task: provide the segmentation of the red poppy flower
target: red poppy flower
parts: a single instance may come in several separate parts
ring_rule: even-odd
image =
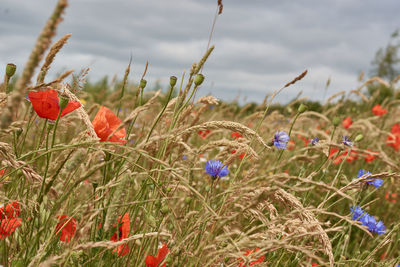
[[[238,132],[234,132],[231,134],[232,138],[236,139],[235,140],[244,137]]]
[[[242,159],[248,154],[244,153],[242,153],[239,155],[240,159]],[[238,151],[234,150],[230,153],[234,154]]]
[[[387,145],[392,146],[397,152],[400,148],[400,125],[398,124],[394,124],[392,127],[391,133],[392,135],[387,137]]]
[[[122,123],[121,121],[111,110],[104,106],[102,106],[96,115],[92,123],[95,131],[101,142],[105,142],[106,141],[119,143],[124,144],[128,141],[121,138],[126,137],[126,133],[125,128],[122,128],[117,131],[110,137],[109,137]]]
[[[117,228],[117,224],[119,226],[117,231],[113,234],[110,240],[114,242],[117,242],[129,237],[130,228],[130,224],[129,213],[125,213],[123,217],[119,217],[114,225],[114,228]],[[125,256],[129,251],[129,249],[128,244],[122,244],[113,250],[113,253],[117,252],[118,257],[119,256]]]
[[[165,263],[161,266],[158,265],[162,262],[163,262],[164,258],[166,257],[170,250],[168,248],[166,244],[163,244],[161,248],[159,249],[156,257],[155,257],[151,255],[147,255],[146,259],[145,260],[146,267],[166,267],[166,263]]]
[[[5,168],[4,168],[0,170],[0,178],[7,173],[7,172]]]
[[[261,263],[265,260],[265,256],[263,255],[257,259],[253,261],[250,262],[249,265],[244,265],[244,261],[239,258],[237,259],[242,261],[239,262],[239,263],[238,267],[252,266]],[[247,256],[248,256],[252,254],[256,251],[259,251],[261,249],[257,248],[256,247],[255,251],[253,250],[246,250],[244,254],[242,255]]]
[[[312,265],[310,266],[314,267],[319,266],[319,265],[313,262],[312,261]]]
[[[59,220],[59,222],[56,227],[56,231],[57,233],[61,233],[59,240],[65,242],[70,242],[76,231],[76,219],[68,217],[64,215],[62,215],[57,217]]]
[[[4,208],[4,206],[0,208],[0,221],[4,219],[8,219],[15,218],[20,214],[20,206],[18,201],[14,201],[9,204],[7,204]]]
[[[377,116],[381,116],[387,113],[387,110],[380,107],[382,106],[378,104],[376,105],[372,108],[372,113]]]
[[[369,162],[373,161],[376,157],[375,155],[370,153],[366,153],[364,158],[365,160],[365,162]],[[372,152],[371,150],[367,149],[367,151]]]
[[[0,239],[7,237],[15,231],[21,224],[22,219],[20,218],[6,218],[2,220],[0,226]]]
[[[202,138],[204,139],[209,135],[211,131],[209,129],[202,131],[203,130],[198,131],[198,135]]]
[[[353,124],[352,119],[351,117],[348,117],[344,119],[342,123],[342,126],[347,129]]]
[[[392,193],[386,192],[385,195],[385,199],[390,202],[392,203],[396,203],[397,201],[397,197],[398,197],[397,193]]]
[[[297,137],[302,140],[303,140],[305,148],[306,146],[307,148],[309,141],[310,143],[310,140],[299,134],[297,134]]]
[[[28,93],[28,98],[32,104],[33,108],[39,117],[48,119],[52,120],[56,120],[60,111],[59,100],[58,96],[57,91],[52,89],[44,91],[32,91]],[[80,102],[76,101],[69,101],[66,107],[62,111],[60,117],[62,117],[80,107],[81,106]]]
[[[287,145],[288,150],[293,150],[295,147],[296,143],[292,140],[291,139],[288,143],[288,147]]]
[[[347,157],[348,152],[346,151],[343,152],[337,156],[336,155],[339,150],[340,149],[334,148],[332,148],[330,153],[329,158],[333,158],[334,159],[333,163],[336,165],[342,162],[343,159]],[[357,153],[355,151],[351,150],[349,155],[346,160],[346,161],[351,163],[352,162],[358,159]]]

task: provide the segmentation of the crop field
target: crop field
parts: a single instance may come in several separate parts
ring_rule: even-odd
[[[241,105],[222,101],[212,96],[196,97],[207,77],[203,72],[208,58],[213,56],[213,46],[185,73],[171,77],[168,89],[156,91],[148,89],[145,68],[139,81],[130,81],[131,65],[127,65],[123,78],[112,83],[98,84],[86,82],[88,68],[78,72],[66,71],[53,80],[49,76],[55,55],[62,52],[71,34],[52,40],[67,2],[60,1],[44,28],[25,66],[7,65],[4,80],[0,88],[0,265],[7,266],[324,266],[398,266],[400,262],[400,189],[400,97],[399,76],[388,82],[379,77],[360,78],[360,86],[333,95],[321,104],[297,98],[285,105],[278,105],[272,100],[282,91],[302,81],[308,70],[302,70],[291,80],[282,82],[282,87],[266,97],[262,103]]]

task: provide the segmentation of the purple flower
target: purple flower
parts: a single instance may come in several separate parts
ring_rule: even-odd
[[[320,138],[316,137],[312,139],[311,138],[310,142],[312,146],[314,146],[318,144],[319,140],[319,139]]]
[[[219,177],[223,177],[228,175],[229,171],[227,167],[221,162],[214,159],[213,159],[206,162],[205,169],[208,174],[211,175],[212,179],[215,179]]]
[[[350,137],[346,136],[343,136],[343,138],[342,143],[347,146],[351,146],[349,147],[353,146],[353,144],[355,143],[351,142]]]
[[[364,211],[358,206],[354,207],[355,206],[351,207],[351,213],[353,214],[352,219],[355,220],[360,221],[363,226],[367,226],[369,231],[373,233],[377,233],[379,235],[386,233],[384,229],[385,227],[382,221],[377,222],[375,218]]]
[[[353,214],[352,219],[353,220],[359,220],[359,222],[362,217],[364,212],[361,208],[360,206],[355,206],[357,207],[352,206],[354,207],[351,207],[351,213]]]
[[[274,136],[274,138],[273,143],[276,148],[281,149],[286,149],[287,144],[290,138],[286,132],[282,131],[277,131]]]
[[[383,180],[381,179],[368,179],[366,180],[368,184],[374,186],[376,188],[380,188],[382,186],[383,182]],[[370,172],[365,170],[366,169],[360,169],[358,173],[358,174],[357,178],[364,177],[364,176],[367,177],[371,175],[371,173]]]

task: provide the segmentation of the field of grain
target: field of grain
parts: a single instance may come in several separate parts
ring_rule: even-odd
[[[146,69],[137,83],[129,82],[130,64],[126,69],[124,78],[112,87],[86,83],[87,69],[77,72],[67,71],[52,81],[47,78],[52,62],[72,35],[68,34],[58,40],[52,40],[67,2],[59,0],[56,9],[44,28],[25,66],[7,65],[4,81],[0,86],[0,263],[4,266],[327,266],[396,266],[400,261],[399,203],[400,167],[399,77],[389,83],[378,77],[362,80],[358,89],[340,92],[319,105],[298,98],[284,106],[272,104],[276,95],[302,80],[308,73],[304,69],[290,81],[282,81],[282,88],[267,96],[262,104],[240,105],[221,101],[212,96],[195,98],[206,78],[202,73],[205,62],[212,56],[213,46],[185,73],[178,77],[172,76],[167,91],[147,90]],[[393,91],[392,95],[382,97],[382,89]],[[371,86],[379,88],[372,94],[366,89]]]

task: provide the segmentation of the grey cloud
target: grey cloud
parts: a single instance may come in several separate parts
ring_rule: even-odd
[[[224,0],[224,13],[218,17],[212,41],[216,48],[203,69],[207,79],[199,94],[211,93],[225,99],[231,99],[239,90],[252,101],[259,101],[269,92],[278,88],[304,70],[309,68],[309,74],[297,85],[282,92],[278,99],[285,101],[296,95],[299,90],[303,90],[303,95],[322,100],[326,80],[331,76],[332,84],[328,94],[345,89],[349,90],[356,88],[358,72],[368,70],[376,50],[386,44],[391,33],[397,28],[399,4],[398,0],[352,0],[321,1],[317,0],[289,1],[257,0],[248,1],[238,0]],[[72,37],[57,57],[51,72],[55,73],[64,68],[77,70],[87,66],[91,67],[90,78],[95,80],[105,75],[112,76],[117,73],[121,77],[132,53],[134,61],[132,80],[139,79],[147,60],[150,64],[147,78],[150,84],[158,80],[167,85],[169,75],[180,76],[183,71],[188,71],[192,63],[198,60],[205,51],[212,22],[217,7],[216,0],[113,0],[71,0],[64,22],[59,26],[57,38],[66,33],[73,33]],[[0,65],[11,61],[20,66],[25,64],[31,49],[46,20],[53,10],[54,0],[18,0],[3,0],[0,17]],[[4,70],[0,68],[0,76]]]

